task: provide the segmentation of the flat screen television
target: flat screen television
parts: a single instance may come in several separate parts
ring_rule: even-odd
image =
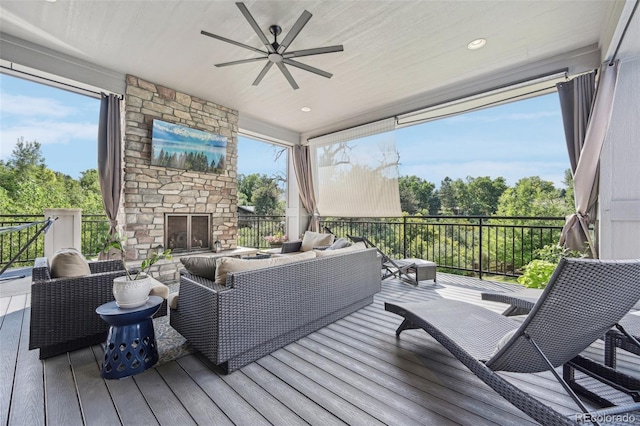
[[[227,138],[221,135],[159,120],[154,118],[152,130],[152,150],[151,165],[208,173],[223,173],[226,162],[226,156]]]

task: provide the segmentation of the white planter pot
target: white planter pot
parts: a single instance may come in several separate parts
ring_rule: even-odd
[[[149,293],[151,286],[151,278],[146,275],[141,275],[137,280],[129,280],[126,275],[124,276],[114,278],[113,283],[113,294],[119,307],[122,308],[134,308],[143,305],[148,299]]]

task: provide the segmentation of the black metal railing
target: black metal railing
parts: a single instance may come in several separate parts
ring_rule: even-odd
[[[428,259],[437,263],[441,271],[449,271],[479,276],[490,275],[519,276],[521,268],[534,258],[536,250],[546,245],[558,242],[564,221],[562,217],[433,216],[407,216],[394,218],[322,219],[321,226],[330,228],[339,238],[349,235],[364,235],[391,257]],[[265,237],[269,235],[285,234],[285,216],[271,216],[252,215],[238,217],[238,246],[265,248],[271,246]],[[107,218],[102,215],[82,215],[82,253],[89,257],[96,256],[100,251],[102,237],[106,235],[109,227]],[[6,265],[37,232],[37,226],[0,235],[0,267]],[[12,266],[32,266],[34,259],[44,255],[44,235],[40,235],[17,260]],[[42,220],[42,215],[0,215],[0,226],[15,226]]]
[[[327,227],[340,238],[348,235],[365,236],[392,258],[419,258],[436,262],[440,270],[469,274],[482,278],[483,274],[489,275],[520,276],[522,267],[535,258],[535,250],[558,242],[564,222],[563,217],[439,216],[407,216],[397,218],[325,219],[321,220],[321,227]]]
[[[12,259],[17,256],[20,251],[37,233],[40,227],[36,226],[31,226],[17,231],[0,234],[0,269],[4,267]],[[11,266],[21,266],[32,265],[35,258],[43,255],[44,251],[44,234],[40,234],[25,250]],[[42,215],[0,215],[0,227],[12,227],[29,224],[35,222],[41,221],[45,219]]]
[[[270,247],[270,243],[265,238],[266,236],[281,235],[285,235],[285,216],[281,216],[273,215],[269,216],[259,215],[241,215],[238,219],[238,245],[247,247],[264,248]]]
[[[108,219],[103,215],[87,214],[82,216],[81,236],[82,252],[87,257],[96,256],[102,248],[102,237],[108,234],[109,224]],[[37,232],[39,228],[35,226],[12,232],[0,234],[0,268],[4,267],[24,246]],[[36,258],[44,255],[44,234],[40,234],[11,265],[13,267],[32,266]],[[44,220],[43,215],[0,215],[0,227],[11,227]]]

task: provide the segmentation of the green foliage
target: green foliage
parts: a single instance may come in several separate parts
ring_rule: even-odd
[[[162,259],[171,259],[171,249],[167,249],[160,253],[159,253],[154,250],[149,258],[145,258],[142,262],[139,270],[132,277],[132,271],[126,266],[126,254],[125,247],[126,237],[118,235],[117,233],[113,235],[109,235],[103,238],[103,252],[113,255],[119,254],[121,258],[128,280],[135,280],[139,278],[141,274],[148,274],[150,267],[158,261]],[[114,249],[117,253],[113,253]]]
[[[518,282],[532,288],[544,288],[548,282],[560,261],[564,257],[583,257],[586,255],[579,251],[573,251],[565,248],[557,244],[549,244],[535,251],[536,258],[527,264],[523,269],[523,275],[518,278]]]
[[[81,208],[84,214],[104,214],[97,170],[93,169],[82,172],[81,180],[76,180],[64,174],[52,171],[45,166],[41,151],[41,145],[36,141],[30,142],[20,138],[7,163],[0,161],[0,211],[6,214],[42,214],[45,208]]]
[[[532,261],[523,268],[523,274],[518,278],[518,282],[529,288],[544,288],[555,270],[557,265],[558,264],[544,260],[537,259]]]
[[[440,207],[440,201],[435,190],[435,184],[424,180],[416,176],[401,176],[398,181],[399,185],[401,207],[403,212],[406,212],[412,215],[421,212],[431,215],[437,214]]]
[[[573,175],[570,169],[566,169],[563,182],[566,188],[564,196],[566,204],[571,207],[575,206],[574,191],[574,184]]]
[[[555,188],[552,182],[546,181],[537,176],[521,178],[514,187],[506,189],[500,198],[497,214],[501,216],[564,216],[573,212],[573,206],[568,206],[560,191]]]
[[[551,244],[543,247],[535,251],[536,256],[538,259],[558,264],[561,258],[566,257],[584,257],[584,253],[574,250],[570,250],[561,246],[557,244]]]
[[[492,180],[490,177],[475,177],[467,176],[466,180],[459,179],[453,180],[447,177],[441,182],[440,190],[436,193],[440,200],[443,213],[457,215],[492,215],[497,211],[500,198],[507,188],[505,179],[501,177]]]
[[[251,205],[255,206],[255,213],[261,215],[280,215],[284,213],[283,191],[278,185],[279,178],[272,178],[265,175],[255,174],[251,174],[247,176],[241,174],[238,178],[238,193],[239,205]]]

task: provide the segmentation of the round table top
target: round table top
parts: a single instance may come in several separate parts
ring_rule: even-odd
[[[162,297],[156,296],[149,296],[148,300],[143,305],[133,308],[120,308],[115,301],[106,303],[96,308],[96,313],[109,324],[116,325],[128,324],[151,316],[157,311],[164,300]]]

